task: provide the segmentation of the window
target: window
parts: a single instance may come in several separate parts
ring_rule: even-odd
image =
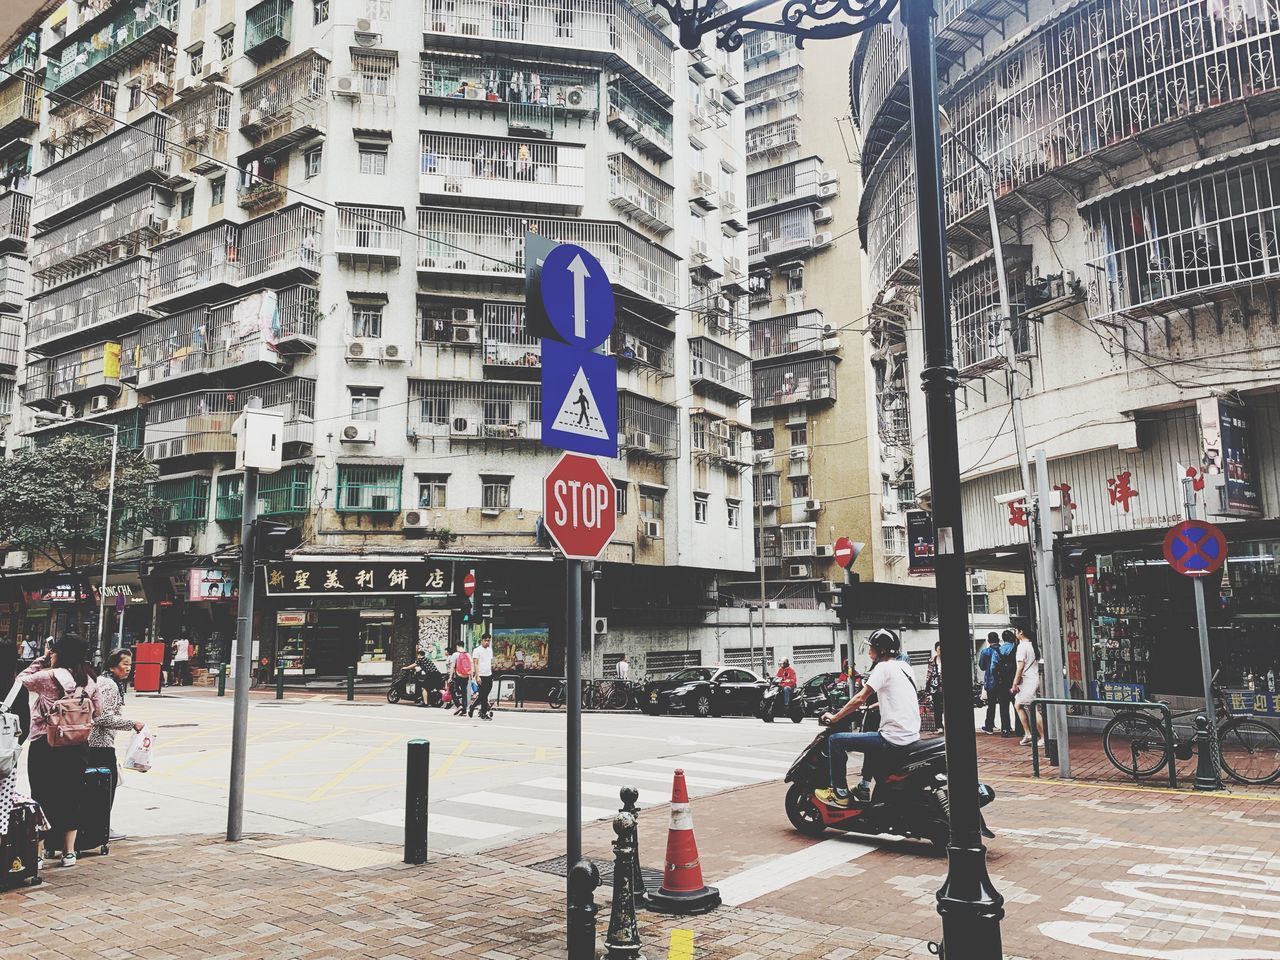
[[[1010,619],[1015,620],[1028,618],[1029,614],[1029,607],[1027,595],[1010,595],[1006,597],[1007,609],[1007,614]]]
[[[510,477],[482,476],[482,509],[487,510],[501,510],[510,507]]]
[[[127,87],[128,99],[127,111],[132,111],[137,109],[143,105],[144,101],[144,95],[142,90],[140,84],[132,84]]]
[[[364,0],[364,17],[373,20],[387,20],[391,18],[392,4],[392,0]]]
[[[213,178],[210,182],[210,206],[216,206],[223,204],[225,199],[225,176]]]
[[[813,528],[805,526],[797,527],[783,527],[782,532],[782,539],[784,555],[789,556],[811,556],[813,551],[814,533]]]
[[[790,430],[791,444],[792,447],[806,446],[808,442],[807,435],[807,424],[804,425],[792,426]]]
[[[360,144],[359,149],[359,169],[361,174],[383,176],[386,172],[387,148],[381,145],[369,144]]]
[[[663,506],[664,492],[641,488],[640,493],[640,514],[642,520],[661,520],[663,515]]]
[[[191,217],[193,213],[193,205],[194,191],[189,189],[178,194],[179,204],[179,217],[183,219]]]
[[[628,494],[629,484],[625,481],[614,480],[616,507],[616,515],[621,516],[625,515],[628,511]]]
[[[694,494],[694,522],[706,524],[709,501],[708,495],[704,494]]]
[[[312,0],[313,14],[313,25],[318,25],[328,20],[329,16],[329,0]]]
[[[989,596],[986,592],[970,591],[969,596],[970,614],[985,614],[989,613]]]
[[[203,45],[199,44],[188,50],[188,69],[190,74],[195,77],[199,77],[203,68]]]
[[[726,500],[727,518],[728,527],[735,529],[740,528],[741,516],[741,502],[734,500]]]
[[[230,61],[234,55],[234,27],[230,27],[225,34],[219,35],[220,55],[221,60],[226,61]]]
[[[808,476],[790,477],[791,495],[793,500],[806,499],[809,497],[810,485]]]
[[[352,303],[352,336],[359,338],[381,338],[382,330],[383,304]]]
[[[395,67],[397,62],[394,58],[384,56],[367,54],[352,54],[352,66],[359,79],[361,94],[371,96],[388,96],[392,94],[392,85]]]
[[[773,449],[775,444],[774,437],[774,432],[771,428],[767,430],[755,430],[753,433],[754,441],[754,446],[756,450],[769,450]]]
[[[447,500],[446,493],[448,476],[440,474],[418,474],[418,506],[425,508],[441,509],[447,507]]]
[[[306,151],[304,155],[305,175],[307,179],[313,178],[319,175],[321,167],[322,147],[315,147]]]
[[[380,388],[350,387],[351,418],[360,421],[376,421],[379,403]]]
[[[703,451],[707,450],[707,425],[705,420],[700,417],[691,418],[691,446],[693,450]]]
[[[371,512],[386,513],[399,512],[401,495],[401,473],[399,467],[361,467],[346,465],[338,465],[338,492],[336,509],[341,512]]]

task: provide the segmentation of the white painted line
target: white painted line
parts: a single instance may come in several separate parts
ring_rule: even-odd
[[[748,757],[744,755],[732,755],[722,752],[711,752],[705,751],[687,755],[690,761],[703,761],[721,766],[729,770],[748,769],[762,771],[771,771],[778,775],[784,774],[790,767],[790,763],[779,763],[775,757],[768,760]]]
[[[809,879],[829,869],[849,862],[876,849],[873,845],[854,842],[843,838],[826,840],[802,850],[768,860],[717,883],[723,903],[730,906],[739,906],[798,882]]]
[[[567,819],[566,803],[519,796],[506,795],[482,791],[455,797],[449,798],[450,803],[481,806],[521,814],[531,814],[562,819]],[[612,818],[616,815],[616,810],[582,806],[582,816],[585,821]]]
[[[472,820],[440,814],[432,812],[428,816],[428,829],[431,834],[448,835],[458,839],[471,840],[486,840],[517,832],[517,828],[480,820]],[[401,808],[363,816],[358,819],[400,828],[404,827],[404,812]]]
[[[620,785],[625,785],[629,780],[642,781],[651,781],[665,785],[668,795],[672,782],[672,772],[675,767],[670,767],[666,773],[635,768],[632,763],[625,766],[604,766],[587,768],[588,772],[595,776],[616,777],[623,781]],[[686,776],[686,785],[692,788],[703,788],[713,790],[741,786],[740,782]]]
[[[757,768],[734,767],[676,756],[651,760],[635,760],[634,764],[652,767],[664,767],[672,771],[679,769],[710,774],[716,777],[732,777],[744,782],[755,783],[780,778],[786,771],[768,770]]]
[[[611,784],[584,780],[582,784],[582,793],[591,796],[606,797],[618,802],[620,808],[619,786]],[[521,786],[564,792],[567,788],[564,780],[551,777],[524,782]],[[655,789],[645,786],[640,792],[640,798],[637,802],[639,807],[647,807],[667,802],[667,798],[655,799]]]

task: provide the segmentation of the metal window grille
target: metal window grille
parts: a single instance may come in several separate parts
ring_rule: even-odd
[[[750,386],[751,366],[749,357],[727,348],[713,340],[692,337],[689,341],[690,361],[690,378],[692,382],[707,381],[723,387],[745,399],[751,394]]]
[[[398,208],[340,205],[338,209],[337,246],[340,254],[347,250],[365,253],[389,254],[398,258],[403,240],[404,211]],[[380,153],[385,161],[385,150]]]
[[[996,265],[991,256],[953,276],[950,288],[953,341],[957,365],[961,370],[989,366],[1003,361],[1005,324],[1001,316],[1000,295]],[[1026,353],[1029,347],[1028,321],[1022,315],[1025,272],[1006,267],[1011,303],[1015,354]]]
[[[775,473],[757,474],[753,490],[753,500],[756,505],[776,505],[778,501],[778,487],[780,476]]]
[[[778,212],[750,221],[748,237],[748,255],[752,257],[805,250],[812,247],[816,233],[813,207],[803,207]]]
[[[387,56],[353,52],[351,57],[352,67],[359,81],[362,96],[389,97],[394,94],[397,59]]]
[[[678,443],[677,408],[653,399],[628,392],[618,392],[618,424],[620,444],[628,449],[663,458],[673,458],[678,456]]]
[[[139,258],[106,269],[94,275],[33,296],[28,302],[28,341],[32,347],[54,338],[133,315],[145,314],[150,269],[150,260]]]
[[[65,354],[28,364],[26,382],[23,388],[24,403],[62,399],[73,394],[98,387],[117,386],[119,381],[121,346],[119,342],[105,342],[88,346]]]
[[[400,467],[367,467],[338,464],[338,497],[336,508],[339,512],[356,512],[385,513],[398,512],[401,506],[402,471]]]
[[[422,193],[452,196],[471,196],[494,200],[526,201],[581,206],[583,202],[585,151],[582,147],[534,141],[425,133],[421,135],[420,165]]]
[[[794,665],[834,664],[836,659],[835,648],[833,644],[823,645],[800,645],[792,648],[791,659]]]
[[[11,378],[0,378],[0,417],[8,417],[12,415],[14,406],[14,400],[16,388],[16,382]]]
[[[701,650],[687,650],[685,651],[650,651],[645,653],[645,668],[648,675],[653,676],[664,674],[672,674],[684,669],[701,666]]]
[[[27,194],[15,191],[10,191],[0,195],[0,240],[19,239],[26,241],[30,233],[30,218],[32,198]]]
[[[293,464],[271,474],[264,474],[259,478],[258,495],[258,516],[271,516],[306,513],[310,511],[311,501],[312,467],[305,464]],[[215,505],[215,519],[224,521],[239,520],[242,516],[243,506],[242,487],[243,479],[241,474],[224,474],[218,478],[217,494]]]
[[[905,390],[893,389],[885,389],[877,394],[878,427],[881,440],[886,445],[909,449],[911,444],[911,433],[908,397]]]
[[[235,439],[230,430],[250,396],[260,397],[264,409],[281,413],[285,420],[283,442],[309,444],[313,442],[314,424],[315,381],[301,378],[287,378],[233,390],[204,390],[152,402],[147,406],[146,451],[147,458],[155,461],[195,454],[235,452]]]
[[[164,518],[167,522],[180,524],[205,522],[208,518],[211,478],[207,476],[192,476],[156,482],[153,486],[152,495],[168,504]]]
[[[46,288],[93,271],[105,264],[134,254],[158,235],[170,213],[171,207],[165,192],[155,187],[146,187],[88,212],[47,232],[32,242],[31,264],[33,276],[41,280]]]
[[[292,0],[265,0],[246,11],[244,49],[247,54],[278,41],[289,42],[291,31]]]
[[[818,358],[756,369],[753,374],[754,404],[757,408],[784,406],[789,404],[816,401],[834,400],[836,396],[835,367],[836,361],[832,358]]]
[[[622,311],[618,316],[611,338],[611,350],[620,362],[635,363],[659,375],[672,375],[674,371],[674,333]]]
[[[808,525],[782,527],[782,552],[784,557],[808,557],[814,554],[815,527]]]
[[[527,331],[524,325],[524,307],[518,304],[485,303],[482,312],[482,330],[484,361],[485,365],[536,367],[541,366],[541,340]]]
[[[30,124],[38,123],[42,98],[42,89],[35,80],[27,76],[18,77],[18,82],[7,85],[0,89],[0,127],[6,127],[13,123],[24,121]],[[12,73],[4,73],[0,78],[7,83],[13,77]]]
[[[0,318],[0,366],[7,366],[16,368],[19,364],[22,327],[21,317],[4,313]]]
[[[38,59],[40,44],[40,35],[38,31],[31,31],[3,52],[0,56],[0,69],[9,71],[18,72],[25,69],[35,69]]]
[[[227,144],[231,124],[232,92],[220,86],[214,85],[174,101],[166,110],[173,122],[169,131],[171,142],[178,147],[184,170],[189,171],[213,167],[212,161],[228,161]]]
[[[757,673],[761,670],[762,655],[766,670],[771,670],[775,665],[775,651],[773,646],[762,648],[758,646],[754,648],[726,648],[723,653],[723,666],[750,670]]]
[[[114,121],[118,84],[113,80],[106,80],[92,85],[74,97],[52,97],[48,99],[48,123],[45,144],[54,160],[63,158],[107,135],[117,129]]]
[[[392,0],[363,0],[363,16],[368,19],[381,21],[390,20],[392,16],[393,7]]]
[[[651,173],[626,153],[614,153],[609,156],[610,189],[609,196],[610,202],[634,220],[651,229],[665,233],[673,227],[673,216],[674,188]]]
[[[816,196],[820,185],[821,161],[819,157],[810,157],[771,168],[749,175],[747,179],[748,208],[757,208]]]
[[[611,124],[622,122],[662,154],[669,157],[673,149],[672,132],[672,119],[668,109],[647,95],[640,87],[621,76],[616,76],[609,81],[608,94],[609,120]]]
[[[459,440],[487,440],[496,441],[539,440],[541,436],[541,384],[483,381],[411,380],[408,413],[408,430],[415,436]]]
[[[788,117],[762,124],[748,129],[746,135],[746,152],[749,160],[783,154],[800,146],[800,124],[798,118]]]
[[[74,94],[75,81],[92,71],[99,75],[98,66],[108,61],[122,67],[126,49],[137,43],[138,49],[145,51],[147,45],[137,42],[155,36],[171,41],[176,33],[179,4],[177,0],[154,0],[143,7],[125,5],[95,34],[70,45],[63,51],[59,60],[50,59],[47,70],[46,83],[49,89],[61,91],[68,95]]]
[[[466,105],[465,90],[473,89],[487,97],[491,92],[502,103],[512,106],[533,106],[533,78],[536,73],[549,110],[563,114],[569,112],[593,113],[599,111],[599,75],[566,67],[547,71],[545,63],[504,57],[484,56],[465,57],[433,52],[422,57],[419,70],[419,96],[461,100]]]
[[[884,526],[882,530],[882,543],[886,556],[893,557],[902,557],[906,555],[907,548],[905,528],[900,526]]]
[[[303,128],[313,115],[324,110],[326,105],[329,60],[314,53],[287,62],[284,66],[267,71],[241,86],[241,127],[267,133],[259,133],[259,144],[275,138],[275,132],[283,133]],[[250,46],[246,36],[246,52]]]
[[[916,254],[916,215],[914,165],[906,150],[894,153],[872,184],[867,219],[867,250],[871,252],[871,289],[880,289],[898,275],[899,269],[905,267]]]
[[[797,104],[802,94],[801,83],[803,72],[803,66],[798,60],[763,73],[758,73],[748,80],[744,86],[744,94],[748,110],[753,112],[771,105],[777,106],[777,100],[787,104]]]
[[[329,0],[312,0],[313,25],[318,25],[325,22],[329,19]]]
[[[324,215],[322,211],[303,205],[295,205],[246,223],[239,228],[239,252],[243,265],[242,282],[286,269],[299,268],[318,273]]]
[[[23,306],[27,289],[27,265],[25,259],[15,255],[0,255],[0,306],[9,309],[19,309]]]
[[[139,388],[180,376],[203,372],[208,366],[209,317],[207,307],[198,307],[187,311],[158,319],[125,336],[122,342],[122,378],[134,379]]]
[[[204,229],[192,232],[172,242],[157,247],[153,250],[150,283],[150,298],[159,301],[209,284],[228,284],[238,282],[243,271],[238,226],[228,223],[216,223]]]
[[[764,31],[754,31],[746,34],[743,47],[744,62],[750,66],[758,66],[760,61],[784,56],[796,50],[795,37],[788,35],[782,35]]]

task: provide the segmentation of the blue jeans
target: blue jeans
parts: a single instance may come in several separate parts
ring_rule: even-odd
[[[840,789],[847,788],[846,768],[847,768],[847,751],[856,751],[866,755],[866,762],[863,769],[863,778],[868,780],[868,773],[874,776],[873,762],[877,754],[886,747],[887,743],[879,732],[864,732],[862,733],[835,733],[828,740],[830,781],[833,788]]]
[[[788,687],[782,687],[781,691],[784,704],[784,708],[789,708],[794,690],[794,688]]]

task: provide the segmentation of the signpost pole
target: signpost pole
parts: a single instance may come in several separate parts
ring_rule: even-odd
[[[246,762],[249,690],[253,664],[252,638],[255,573],[253,525],[256,518],[258,494],[258,469],[246,467],[243,474],[242,489],[241,565],[237,617],[237,631],[235,657],[232,753],[226,839],[233,842],[241,840],[243,835],[244,783]]]
[[[1047,688],[1050,698],[1061,699],[1070,695],[1065,679],[1061,624],[1056,583],[1049,476],[1045,449],[1037,449],[1035,453],[1036,510],[1037,542],[1039,556],[1035,558],[1034,568],[1038,573],[1036,585],[1038,590],[1037,607],[1040,612],[1040,639],[1046,660]],[[1054,703],[1045,711],[1046,737],[1054,736],[1060,776],[1065,780],[1071,777],[1068,719],[1065,704]]]
[[[581,858],[581,711],[582,707],[581,668],[582,592],[582,560],[566,559],[566,663],[567,725],[566,740],[567,762],[567,826],[566,863],[575,865]]]
[[[1223,790],[1219,770],[1218,741],[1215,702],[1212,686],[1212,671],[1203,576],[1193,576],[1193,583],[1203,685],[1206,704],[1204,714],[1208,721],[1209,744],[1213,755],[1213,789]],[[1197,520],[1197,508],[1193,478],[1185,477],[1182,482],[1184,492],[1187,520]]]

